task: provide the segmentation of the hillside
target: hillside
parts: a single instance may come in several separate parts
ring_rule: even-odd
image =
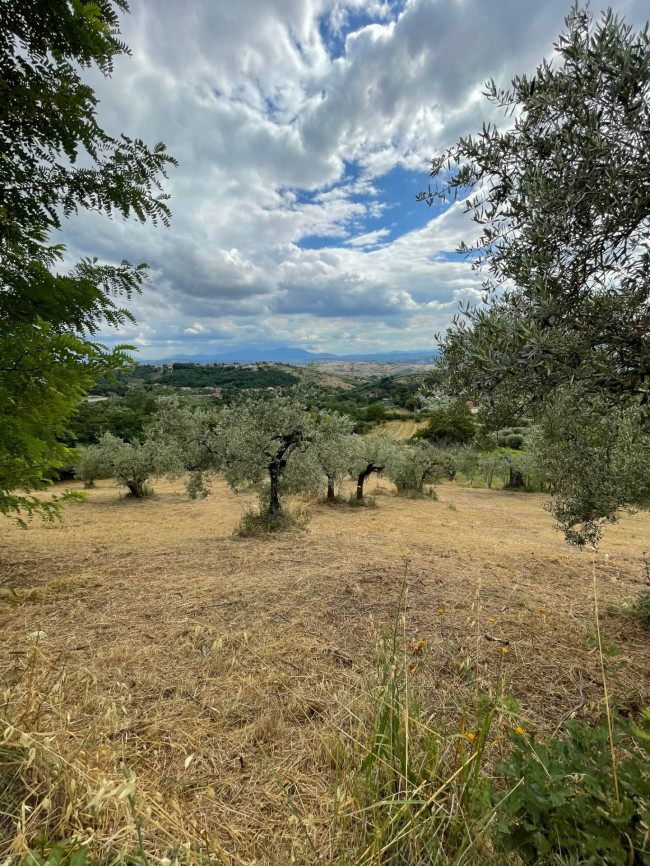
[[[372,431],[372,435],[381,436],[387,436],[401,441],[409,439],[420,429],[426,426],[428,422],[427,419],[419,421],[412,419],[404,420],[393,420],[385,422],[377,427]]]
[[[357,377],[363,379],[368,379],[373,377],[400,376],[427,372],[435,370],[437,365],[430,362],[423,362],[418,359],[411,362],[361,360],[357,361],[323,361],[317,362],[318,368],[334,374]]]
[[[0,551],[4,565],[0,623],[5,649],[0,656],[0,680],[7,683],[9,710],[14,718],[36,718],[48,749],[62,756],[80,791],[98,791],[104,779],[118,785],[125,765],[135,771],[137,798],[152,812],[146,823],[147,843],[162,852],[180,843],[209,844],[223,863],[278,864],[294,853],[308,863],[311,855],[286,793],[320,849],[328,851],[340,732],[356,731],[353,714],[374,675],[377,640],[394,620],[406,561],[405,639],[410,643],[425,638],[428,649],[413,678],[426,707],[451,725],[458,725],[458,702],[473,691],[470,669],[482,690],[490,688],[504,663],[507,690],[529,730],[549,732],[572,713],[586,714],[602,699],[602,680],[593,635],[592,557],[567,548],[537,496],[440,485],[439,501],[398,499],[380,480],[376,510],[307,504],[312,519],[308,530],[258,540],[231,535],[241,512],[255,501],[253,494],[234,494],[219,482],[212,497],[191,503],[180,482],[156,484],[157,499],[140,502],[124,499],[113,482],[99,482],[86,502],[67,506],[63,522],[32,524],[27,532],[3,517]],[[596,563],[603,633],[627,664],[610,683],[617,697],[642,704],[650,698],[647,640],[623,609],[639,592],[644,579],[643,552],[650,534],[650,514],[638,513],[609,530]],[[105,837],[129,819],[128,804],[116,801],[102,818]],[[68,801],[54,790],[55,808]]]

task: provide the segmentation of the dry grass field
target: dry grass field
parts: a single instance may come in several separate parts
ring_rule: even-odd
[[[395,420],[387,421],[372,430],[372,435],[377,436],[385,436],[393,438],[400,441],[409,439],[420,429],[427,426],[428,420],[420,421],[412,419],[407,419],[403,420]]]
[[[428,642],[411,680],[430,716],[452,727],[459,724],[459,708],[472,682],[489,689],[500,665],[526,730],[552,732],[571,714],[588,715],[602,701],[603,685],[598,654],[589,637],[594,631],[593,567],[596,573],[602,629],[606,641],[617,645],[627,666],[611,674],[610,688],[618,699],[631,705],[646,705],[650,696],[648,640],[626,609],[642,587],[645,575],[644,552],[650,541],[650,514],[635,514],[609,530],[597,556],[568,549],[543,509],[541,496],[439,486],[439,501],[394,498],[387,482],[378,481],[377,509],[311,504],[309,530],[262,538],[240,538],[232,534],[241,512],[255,501],[252,495],[232,493],[220,482],[206,501],[189,502],[180,483],[157,483],[155,500],[139,502],[123,498],[113,482],[100,482],[84,502],[67,506],[62,522],[34,522],[26,532],[3,518],[1,539],[0,672],[3,711],[27,737],[23,745],[35,751],[32,812],[0,817],[0,861],[11,845],[14,853],[49,811],[51,823],[96,836],[100,844],[133,845],[133,801],[144,816],[145,847],[162,857],[169,847],[189,842],[215,854],[215,862],[233,864],[307,862],[305,827],[327,861],[337,843],[330,838],[338,749],[359,728],[353,714],[374,671],[376,640],[395,618],[402,579],[406,569],[405,640]],[[134,800],[120,783],[126,766],[135,772]]]

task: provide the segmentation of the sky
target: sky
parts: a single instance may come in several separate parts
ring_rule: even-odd
[[[67,221],[62,232],[70,257],[97,256],[104,261],[148,262],[151,281],[130,305],[137,325],[100,333],[103,343],[128,342],[138,347],[139,360],[197,354],[218,354],[239,346],[262,348],[286,346],[343,354],[430,349],[461,303],[480,301],[480,278],[455,251],[460,241],[473,239],[475,227],[459,203],[431,208],[414,200],[417,192],[428,187],[430,159],[489,120],[503,124],[481,93],[488,78],[506,87],[514,74],[533,72],[543,57],[550,57],[570,4],[563,0],[199,0],[131,0],[131,14],[123,17],[122,32],[132,56],[118,59],[110,80],[91,70],[86,76],[100,100],[99,119],[108,132],[164,142],[179,162],[166,184],[173,216],[170,228],[84,213]],[[621,0],[611,5],[633,25],[649,17],[645,0]]]

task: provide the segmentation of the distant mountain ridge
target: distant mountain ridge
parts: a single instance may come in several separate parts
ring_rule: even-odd
[[[404,351],[381,352],[365,354],[338,355],[330,353],[315,353],[300,348],[282,347],[271,349],[258,349],[250,347],[241,347],[222,354],[177,355],[163,359],[141,359],[140,364],[167,364],[173,362],[179,362],[203,364],[218,363],[247,363],[264,362],[287,363],[300,365],[316,361],[378,361],[398,363],[402,361],[412,362],[417,358],[423,363],[432,363],[437,358],[438,350]]]

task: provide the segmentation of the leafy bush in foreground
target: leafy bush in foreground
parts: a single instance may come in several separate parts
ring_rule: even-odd
[[[648,866],[650,862],[650,713],[645,712],[637,725],[621,717],[615,719],[615,742],[620,755],[617,765],[615,781],[608,756],[609,744],[607,720],[603,718],[596,726],[573,720],[565,723],[566,738],[549,740],[543,744],[517,737],[516,748],[500,769],[507,796],[501,791],[492,793],[494,804],[499,803],[497,823],[498,839],[506,852],[516,852],[525,864],[549,863],[598,864],[605,866]]]

